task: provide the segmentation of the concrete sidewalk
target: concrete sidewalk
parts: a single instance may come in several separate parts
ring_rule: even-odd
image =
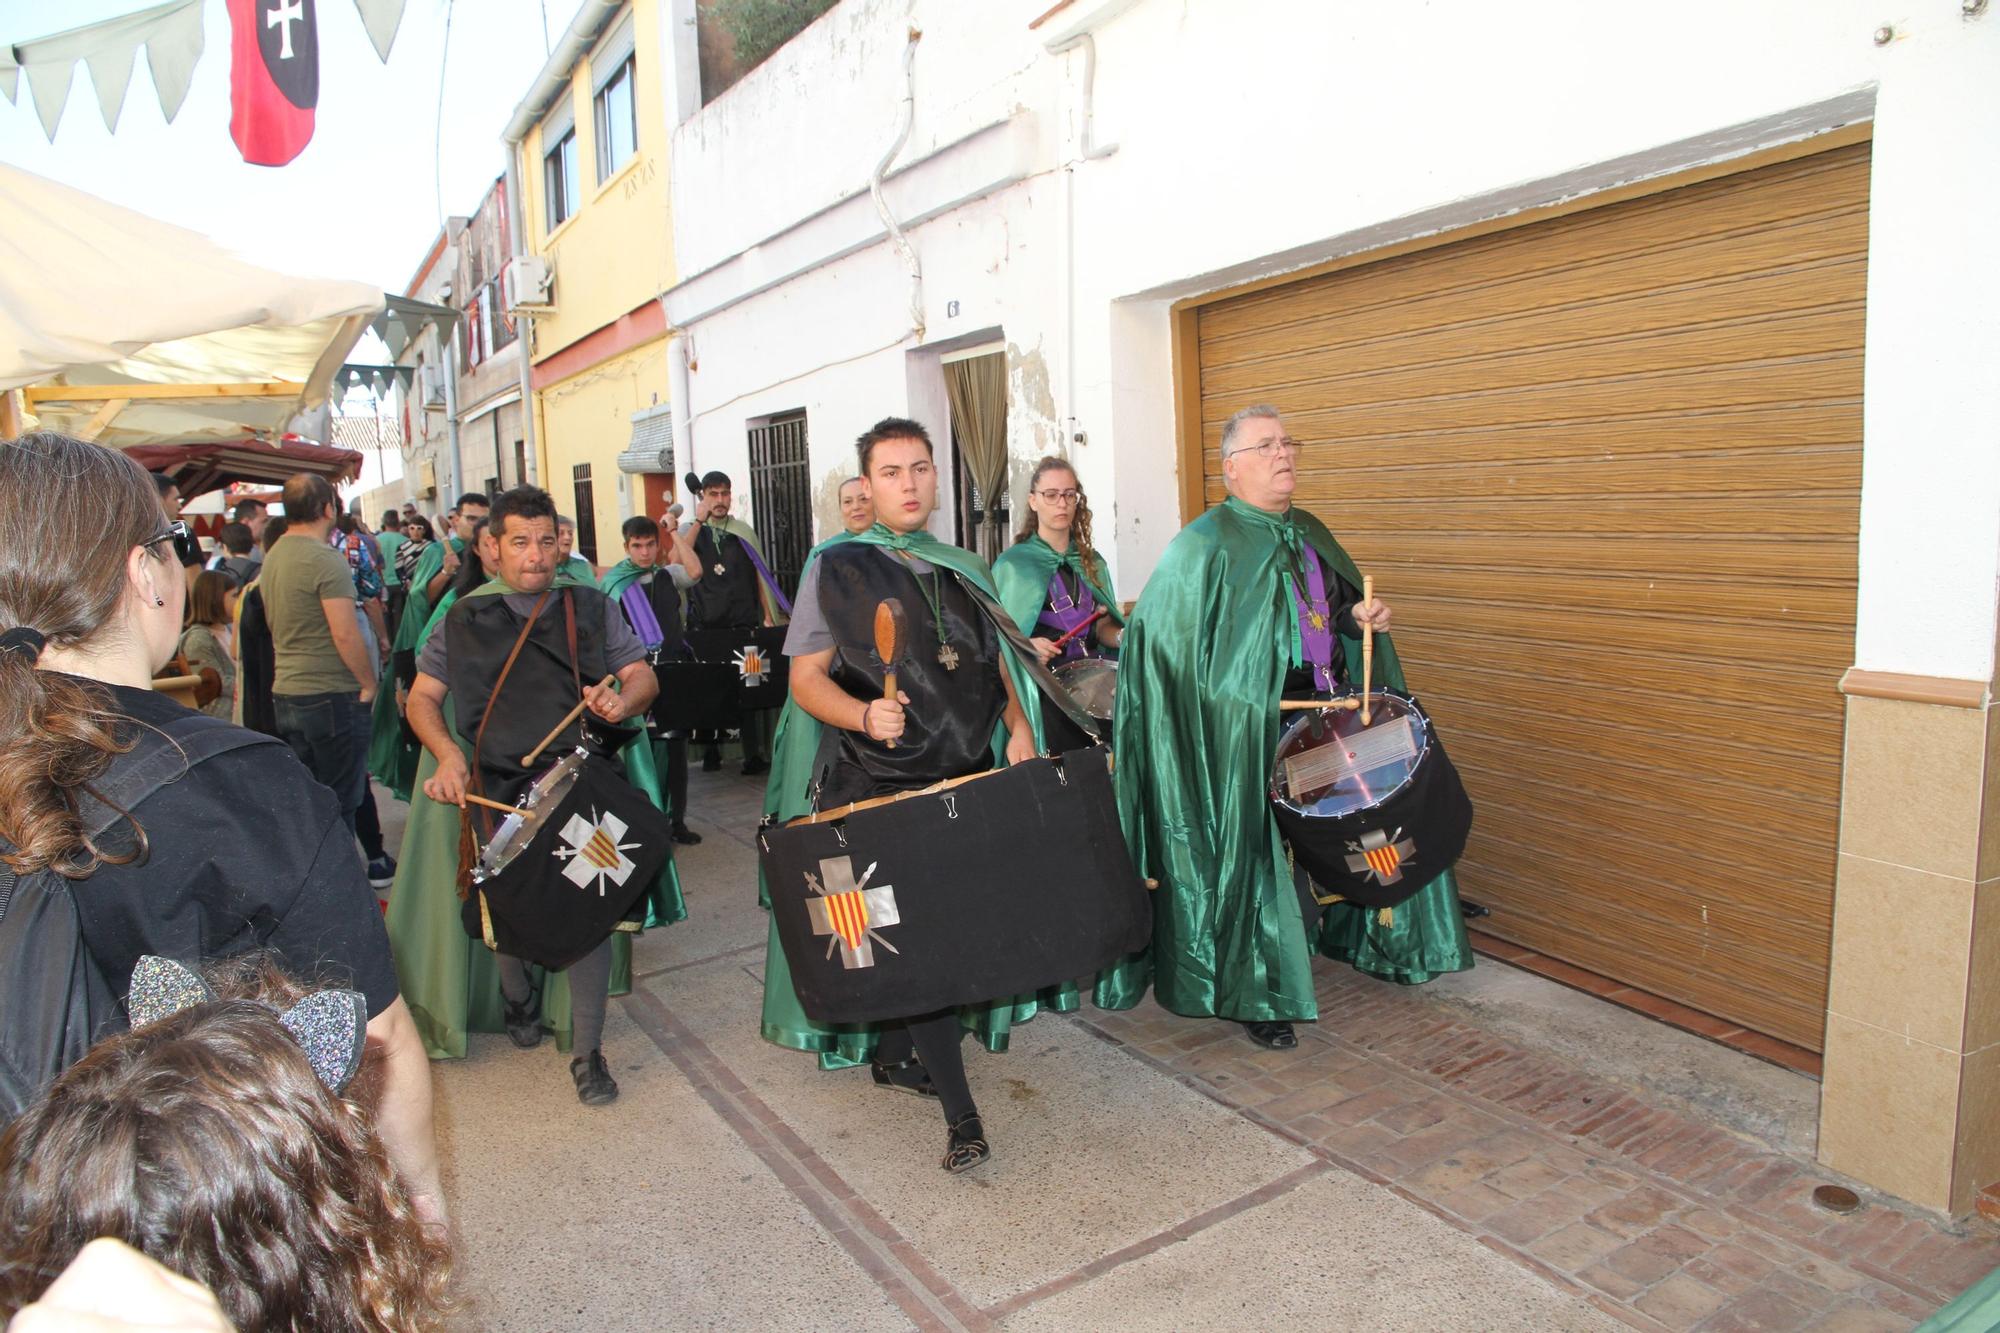
[[[1821,1179],[1792,1142],[1807,1081],[1596,1002],[1606,1049],[1642,1048],[1658,1079],[1593,1064],[1584,1040],[1536,1046],[1520,1016],[1575,1008],[1579,996],[1494,963],[1449,984],[1407,991],[1321,964],[1323,1018],[1291,1053],[1258,1051],[1232,1026],[1141,1010],[1039,1017],[997,1058],[968,1045],[970,1072],[996,1156],[964,1178],[938,1170],[945,1135],[935,1105],[875,1090],[862,1070],[827,1074],[757,1036],[766,919],[754,903],[753,832],[762,784],[729,773],[694,776],[693,824],[707,840],[680,858],[692,920],[638,941],[635,993],[613,1005],[605,1051],[623,1094],[610,1108],[581,1108],[554,1047],[520,1053],[502,1037],[475,1038],[468,1060],[434,1066],[470,1327],[504,1330],[719,1328],[1520,1329],[1904,1329],[2000,1259],[2000,1245],[1978,1224],[1955,1231],[1878,1199],[1847,1220],[1809,1210],[1796,1191]],[[1682,1096],[1673,1084],[1726,1085],[1712,1061],[1737,1061],[1766,1122],[1732,1123],[1727,1097]],[[1610,1145],[1588,1136],[1604,1127],[1645,1129]]]

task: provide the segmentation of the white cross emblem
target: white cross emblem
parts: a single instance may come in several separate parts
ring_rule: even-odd
[[[1373,877],[1379,885],[1388,885],[1401,881],[1403,865],[1416,860],[1416,847],[1399,827],[1392,834],[1379,829],[1366,831],[1359,840],[1347,842],[1346,865],[1351,873]]]
[[[771,673],[771,667],[761,648],[752,643],[734,653],[733,662],[738,669],[744,684],[751,686],[761,686]]]
[[[579,888],[588,890],[594,884],[600,897],[604,896],[603,879],[608,876],[616,885],[623,886],[637,865],[626,853],[640,847],[639,843],[624,844],[619,841],[629,826],[609,811],[599,818],[593,810],[593,819],[587,820],[580,814],[572,814],[559,835],[569,846],[555,849],[556,857],[570,861],[562,873]]]
[[[303,21],[303,0],[274,0],[274,7],[265,14],[266,28],[281,27],[281,44],[280,59],[288,60],[294,58],[290,25],[296,21]]]
[[[842,856],[820,861],[821,879],[805,871],[806,884],[816,896],[807,905],[814,933],[830,936],[826,957],[830,959],[836,946],[841,950],[843,966],[848,969],[871,967],[876,963],[872,945],[878,943],[893,953],[901,952],[875,931],[875,927],[899,924],[900,918],[892,886],[866,887],[879,863],[871,863],[856,883],[850,858]]]

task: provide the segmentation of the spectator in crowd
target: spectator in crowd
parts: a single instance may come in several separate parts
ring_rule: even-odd
[[[401,529],[402,543],[396,548],[395,563],[399,584],[403,587],[406,601],[411,577],[426,548],[436,539],[434,530],[429,520],[421,515],[407,516]]]
[[[268,519],[268,507],[262,500],[246,499],[237,503],[232,512],[233,521],[243,524],[251,530],[253,559],[260,562],[264,551],[269,547],[264,541],[264,532]]]
[[[198,541],[184,523],[182,514],[183,498],[175,480],[164,473],[155,472],[150,474],[157,491],[160,505],[170,526],[173,553],[184,573],[186,586],[191,589],[195,576],[202,568],[204,561]]]
[[[240,591],[236,601],[236,626],[232,644],[238,667],[236,724],[274,737],[278,734],[271,688],[275,667],[275,651],[263,605],[260,562],[257,568],[260,576]],[[267,555],[288,529],[288,520],[280,515],[264,525],[261,554]]]
[[[234,586],[241,589],[256,577],[262,554],[256,553],[256,544],[249,525],[233,520],[223,526],[218,535],[219,552],[208,562],[208,570],[223,572],[229,576]]]
[[[12,1314],[33,1300],[92,1239],[109,1236],[209,1289],[237,1329],[410,1333],[442,1327],[448,1315],[449,1245],[426,1227],[361,1106],[341,1096],[353,1058],[283,1021],[308,993],[273,969],[229,968],[205,988],[192,973],[154,960],[146,970],[161,994],[132,1000],[141,1025],[101,1042],[59,1078],[0,1140],[0,1314]],[[323,992],[310,997],[317,1022],[335,1037],[354,1016],[351,1002]]]
[[[356,586],[357,610],[361,613],[365,638],[369,640],[370,655],[378,661],[386,660],[390,639],[387,626],[384,598],[386,587],[378,550],[355,515],[340,514],[329,542],[340,550],[347,561]]]
[[[234,617],[238,594],[228,574],[217,570],[206,570],[197,577],[189,602],[188,621],[175,652],[187,662],[190,672],[202,678],[197,693],[202,712],[228,722],[235,716],[237,670],[232,650],[235,636]]]
[[[385,615],[391,639],[395,633],[404,601],[404,588],[396,563],[396,556],[405,539],[402,533],[402,517],[395,509],[384,511],[381,529],[377,535],[376,541],[381,559],[381,570],[385,591]]]
[[[369,794],[365,767],[370,705],[377,685],[377,659],[369,651],[348,560],[328,543],[337,517],[333,489],[323,477],[302,472],[286,480],[283,502],[290,527],[267,558],[259,584],[274,646],[273,700],[278,731],[313,775],[333,792],[351,832],[358,834],[358,811]],[[376,845],[367,848],[370,880],[393,877],[377,831]]]
[[[0,449],[0,855],[19,877],[51,869],[71,882],[84,947],[114,994],[123,995],[141,954],[204,961],[264,948],[281,967],[328,976],[366,996],[368,1040],[383,1056],[376,1122],[391,1156],[426,1215],[442,1218],[427,1061],[410,1012],[401,999],[376,896],[367,885],[340,803],[284,748],[190,713],[150,687],[153,674],[170,656],[181,626],[183,593],[156,494],[137,465],[118,451],[52,434],[30,434]],[[90,790],[104,790],[169,753],[168,727],[188,736],[180,776],[124,807],[106,834],[86,839],[75,814]],[[323,555],[342,580],[347,571],[319,537],[284,537],[269,558]],[[264,591],[302,579],[280,567],[266,570]],[[295,512],[317,513],[309,487],[298,490]],[[352,618],[351,595],[341,587],[339,608]],[[219,842],[221,830],[246,832]]]

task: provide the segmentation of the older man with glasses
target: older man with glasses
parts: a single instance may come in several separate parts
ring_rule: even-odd
[[[1278,1050],[1296,1046],[1293,1023],[1318,1017],[1310,964],[1314,950],[1379,976],[1411,984],[1472,965],[1454,884],[1448,871],[1390,914],[1338,902],[1323,907],[1303,873],[1295,875],[1266,794],[1280,732],[1280,699],[1333,692],[1358,671],[1361,628],[1388,629],[1391,610],[1379,601],[1363,602],[1361,573],[1319,519],[1293,504],[1301,452],[1274,406],[1258,405],[1239,410],[1226,422],[1219,447],[1228,498],[1175,536],[1146,585],[1124,634],[1115,726],[1120,817],[1142,874],[1158,879],[1152,948],[1099,977],[1096,999],[1105,1008],[1131,1008],[1151,984],[1161,1005],[1177,1013],[1240,1021],[1253,1041]],[[1382,683],[1400,686],[1393,650],[1381,642]]]

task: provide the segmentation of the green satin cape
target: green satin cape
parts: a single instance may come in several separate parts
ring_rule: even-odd
[[[879,1036],[874,1025],[822,1025],[806,1017],[798,1001],[774,923],[768,933],[761,1035],[780,1046],[817,1053],[821,1069],[846,1068],[869,1060]],[[788,698],[781,714],[773,745],[772,772],[767,784],[765,813],[783,821],[811,813],[810,774],[820,741],[822,724]],[[976,554],[942,542],[924,530],[904,537],[879,524],[857,535],[843,532],[816,546],[808,555],[806,567],[826,548],[845,541],[860,541],[893,550],[904,550],[967,579],[990,594],[996,593],[985,563]],[[992,1053],[1006,1050],[1013,1024],[1029,1021],[1044,1007],[1067,1012],[1078,1005],[1075,986],[1049,988],[1038,996],[1020,996],[961,1009],[960,1022]],[[1031,678],[1003,639],[1004,660],[1039,749],[1042,742],[1040,696]],[[759,903],[768,908],[770,900],[760,872]]]
[[[420,784],[436,772],[436,758],[425,749],[422,755],[386,918],[401,989],[431,1059],[463,1058],[468,1031],[504,1031],[497,966],[493,952],[464,932],[457,889],[459,810],[424,796]],[[556,1033],[559,1050],[570,1049],[571,1009],[566,973],[544,974],[536,968],[543,994],[542,1022]],[[672,859],[647,895],[646,927],[660,926],[685,919],[687,911]],[[666,808],[650,744],[627,744],[621,753],[628,780],[659,807]],[[612,995],[628,993],[631,985],[631,934],[622,930],[613,937]],[[412,644],[419,649],[442,623],[458,595],[448,591]],[[449,695],[445,703],[447,724],[470,762],[470,745],[458,734]],[[508,590],[495,579],[469,595],[490,595]],[[571,581],[559,575],[557,587]]]
[[[1059,566],[1084,579],[1101,607],[1106,608],[1115,624],[1126,623],[1115,596],[1112,581],[1101,555],[1095,552],[1088,571],[1074,542],[1066,552],[1058,553],[1037,534],[1016,543],[998,557],[993,566],[993,579],[1002,605],[1025,635],[1033,635],[1055,571]]]
[[[1288,542],[1307,541],[1331,570],[1359,589],[1363,580],[1352,561],[1317,519],[1300,509],[1274,516],[1232,498],[1198,518],[1175,537],[1149,580],[1124,633],[1114,731],[1121,821],[1140,873],[1158,879],[1152,948],[1100,976],[1095,999],[1106,1008],[1129,1008],[1142,998],[1149,979],[1160,1003],[1176,1013],[1251,1021],[1316,1019],[1310,952],[1292,872],[1265,793],[1276,751],[1278,704],[1287,668],[1299,660],[1296,616],[1286,585]],[[1340,902],[1329,907],[1316,942],[1321,953],[1387,979],[1413,984],[1473,965],[1453,876],[1447,870],[1389,916]],[[1384,685],[1405,688],[1399,661],[1388,635],[1376,635],[1375,664]],[[1359,662],[1359,640],[1342,639],[1350,661]]]
[[[390,661],[379,680],[371,711],[371,738],[366,760],[368,772],[402,800],[409,802],[416,784],[422,746],[404,734],[396,697],[395,652],[416,649],[427,639],[434,611],[423,591],[443,566],[445,542],[433,541],[419,556],[412,573],[403,611],[392,644]],[[455,552],[462,552],[464,543],[454,537],[447,539]],[[449,587],[439,605],[452,599]]]

